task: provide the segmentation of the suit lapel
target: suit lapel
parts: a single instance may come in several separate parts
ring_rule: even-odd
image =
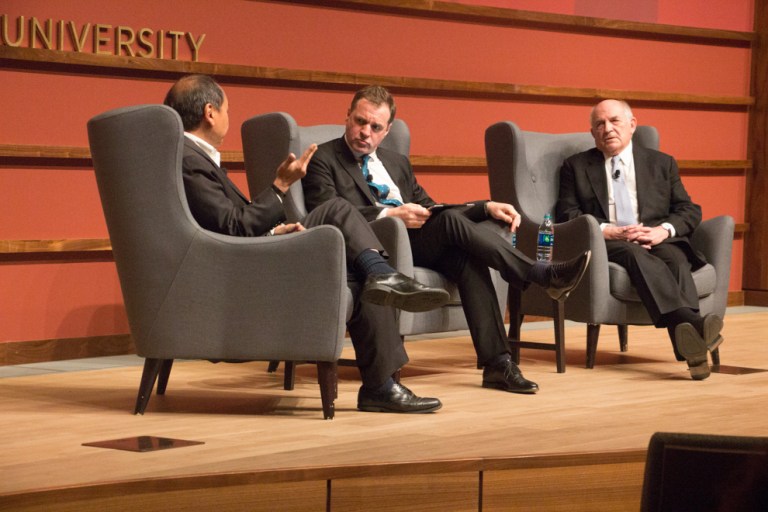
[[[598,199],[599,205],[602,210],[604,219],[610,219],[609,208],[609,197],[608,188],[609,184],[606,179],[605,160],[603,155],[598,149],[593,149],[589,156],[586,174],[595,195]]]
[[[195,142],[186,137],[185,138],[185,145],[194,151],[208,162],[210,163],[214,175],[218,180],[227,190],[241,198],[245,203],[250,203],[250,201],[228,177],[225,169],[217,165]]]
[[[366,197],[371,206],[376,206],[376,201],[363,175],[356,158],[347,145],[343,137],[336,140],[336,156],[343,169],[353,181],[362,194]]]

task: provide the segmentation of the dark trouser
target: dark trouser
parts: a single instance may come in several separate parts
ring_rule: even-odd
[[[654,323],[658,327],[668,327],[662,324],[662,315],[686,307],[697,312],[699,307],[698,297],[691,271],[691,265],[685,252],[674,243],[662,243],[648,250],[635,243],[612,240],[607,240],[606,244],[609,261],[617,263],[626,269],[631,281]]]
[[[422,228],[408,230],[415,264],[438,271],[457,283],[470,332],[480,365],[487,364],[497,356],[508,351],[508,343],[498,302],[488,267],[495,268],[510,285],[521,289],[527,286],[526,277],[534,262],[512,247],[509,243],[488,227],[474,222],[458,210],[449,209],[431,217]]]
[[[409,361],[399,333],[395,310],[391,307],[379,306],[362,302],[358,299],[362,286],[354,272],[348,272],[348,284],[354,296],[354,306],[352,315],[347,325],[355,351],[356,362],[364,385],[378,387]],[[311,212],[302,220],[302,224],[308,228],[323,225],[333,225],[340,229],[345,239],[348,267],[352,264],[361,252],[368,249],[384,250],[368,223],[359,211],[344,199],[336,198],[323,203]]]

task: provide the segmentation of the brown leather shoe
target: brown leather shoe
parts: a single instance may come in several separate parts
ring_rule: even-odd
[[[451,298],[445,289],[428,287],[401,273],[394,273],[369,275],[366,280],[360,300],[379,305],[390,306],[410,312],[419,312],[428,311],[443,306]]]

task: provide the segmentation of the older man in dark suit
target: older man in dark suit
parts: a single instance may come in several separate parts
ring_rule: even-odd
[[[591,115],[591,131],[597,147],[568,158],[561,168],[559,197],[556,207],[556,221],[563,222],[585,214],[593,215],[600,224],[606,243],[608,259],[626,268],[633,284],[656,326],[668,328],[677,359],[687,361],[693,379],[700,380],[708,377],[707,351],[715,349],[721,342],[722,319],[715,315],[699,316],[698,297],[691,272],[705,264],[704,258],[691,247],[688,237],[701,221],[701,208],[692,202],[682,183],[674,158],[663,153],[632,145],[632,138],[637,122],[629,105],[624,101],[606,100],[594,106]]]
[[[228,97],[212,78],[202,75],[189,75],[176,82],[166,96],[165,103],[180,113],[185,131],[182,167],[185,192],[192,215],[203,228],[216,232],[236,236],[261,236],[285,234],[324,224],[336,226],[344,235],[349,273],[349,284],[356,298],[352,317],[347,325],[354,345],[357,364],[362,378],[358,408],[365,411],[417,413],[436,411],[442,406],[437,398],[419,398],[403,385],[393,380],[391,376],[408,361],[398,330],[394,310],[391,306],[412,311],[422,311],[445,304],[449,296],[445,290],[427,287],[395,271],[382,256],[384,250],[367,222],[353,206],[341,199],[331,202],[310,214],[300,223],[285,224],[284,196],[291,184],[305,175],[308,162],[316,150],[314,144],[299,158],[292,154],[278,167],[273,185],[256,194],[251,202],[243,195],[220,166],[220,155],[218,149],[229,129]]]
[[[497,299],[488,268],[496,268],[513,287],[523,288],[533,282],[543,286],[554,299],[563,299],[578,284],[589,262],[589,251],[570,261],[556,264],[532,261],[479,221],[493,218],[514,231],[520,222],[520,216],[512,205],[490,201],[473,201],[471,206],[460,208],[434,209],[435,202],[418,183],[407,157],[379,146],[390,130],[396,111],[394,99],[384,87],[368,86],[355,93],[348,111],[344,136],[321,145],[309,165],[306,178],[302,180],[307,207],[312,210],[340,197],[349,201],[370,221],[386,216],[399,217],[407,227],[415,264],[439,271],[457,283],[478,361],[483,367],[483,387],[517,393],[532,394],[538,392],[538,385],[526,379],[511,358]]]

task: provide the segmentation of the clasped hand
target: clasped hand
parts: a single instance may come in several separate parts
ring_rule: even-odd
[[[669,237],[669,232],[661,226],[651,227],[644,226],[642,223],[624,226],[606,225],[603,231],[603,235],[606,240],[622,240],[638,244],[647,249],[657,245]]]

